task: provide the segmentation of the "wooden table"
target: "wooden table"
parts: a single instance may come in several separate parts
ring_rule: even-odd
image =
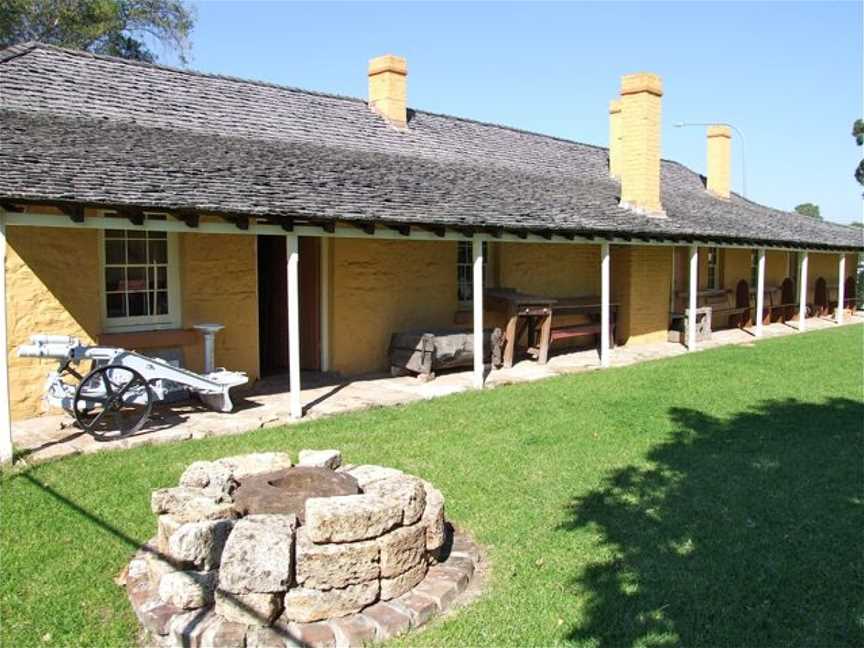
[[[489,310],[503,313],[506,319],[503,367],[512,367],[518,341],[526,330],[528,331],[528,353],[543,361],[548,357],[548,351],[553,308],[556,302],[553,298],[522,293],[506,288],[496,288],[485,290],[484,300]],[[537,346],[532,346],[538,325],[541,330]]]

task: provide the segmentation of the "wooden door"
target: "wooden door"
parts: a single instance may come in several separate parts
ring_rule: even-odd
[[[258,297],[259,319],[259,358],[262,377],[287,372],[289,366],[287,284],[287,256],[285,236],[258,236]],[[318,238],[300,238],[299,284],[300,316],[300,359],[301,369],[318,370],[320,366],[320,280],[319,269],[320,251]]]

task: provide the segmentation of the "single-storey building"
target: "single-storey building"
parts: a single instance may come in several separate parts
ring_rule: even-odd
[[[707,176],[661,157],[662,79],[648,72],[622,76],[620,95],[609,104],[609,148],[408,108],[406,60],[389,54],[369,62],[367,100],[94,55],[31,42],[0,51],[0,228],[5,256],[2,307],[6,322],[1,380],[8,379],[9,404],[3,421],[39,414],[46,364],[16,357],[15,349],[37,332],[68,334],[89,342],[169,355],[196,372],[203,368],[202,344],[193,324],[210,321],[225,325],[216,340],[216,363],[258,378],[287,370],[299,415],[300,370],[358,373],[387,369],[390,334],[407,329],[460,326],[475,331],[475,384],[483,385],[482,327],[506,325],[503,313],[484,307],[483,293],[490,287],[549,297],[598,296],[596,332],[602,361],[612,347],[665,339],[676,329],[691,347],[698,343],[699,307],[713,305],[713,326],[752,325],[756,332],[769,318],[797,319],[812,311],[842,313],[852,297],[858,253],[864,248],[861,231],[757,204],[731,191],[731,130],[722,124],[707,128]],[[584,317],[570,314],[553,321],[553,328],[578,328]]]

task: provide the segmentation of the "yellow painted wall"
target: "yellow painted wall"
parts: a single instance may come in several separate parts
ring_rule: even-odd
[[[722,282],[721,287],[734,292],[740,280],[747,282],[749,288],[754,288],[751,285],[751,250],[740,248],[730,248],[722,250]]]
[[[78,230],[55,228],[38,228],[9,226],[7,230],[7,310],[10,405],[13,420],[44,413],[43,397],[46,374],[56,368],[56,361],[16,357],[16,348],[27,342],[29,336],[36,333],[51,333],[78,336],[86,343],[93,343],[101,329],[101,306],[99,289],[98,236],[96,230]]]
[[[621,302],[617,336],[620,342],[631,344],[649,343],[666,339],[669,321],[670,296],[672,287],[672,255],[668,247],[654,246],[634,246],[629,248],[613,249],[612,270],[613,295]]]
[[[216,322],[226,325],[216,336],[216,365],[248,373],[252,380],[259,378],[257,275],[257,258],[256,237],[244,235],[198,234],[181,234],[180,241],[181,284],[183,327],[189,327],[200,322]],[[186,365],[194,371],[203,370],[203,343],[184,348]]]
[[[783,281],[788,275],[788,254],[785,252],[768,250],[766,253],[765,283],[766,287],[780,287]]]
[[[600,293],[600,245],[585,245],[510,243],[498,244],[498,275],[501,286],[513,288],[521,292],[556,297],[591,294],[596,295]]]
[[[415,328],[453,326],[454,316],[458,308],[456,281],[457,246],[455,242],[397,241],[354,239],[336,239],[332,243],[331,360],[332,369],[348,374],[387,369],[387,351],[391,333]]]

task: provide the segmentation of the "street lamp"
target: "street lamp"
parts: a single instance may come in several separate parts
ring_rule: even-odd
[[[729,127],[737,133],[741,141],[741,159],[742,181],[742,194],[745,199],[747,197],[746,182],[746,167],[745,144],[745,139],[743,134],[735,125],[725,122],[698,122],[682,122],[674,123],[675,128],[699,126],[700,127],[707,127],[717,125]]]

